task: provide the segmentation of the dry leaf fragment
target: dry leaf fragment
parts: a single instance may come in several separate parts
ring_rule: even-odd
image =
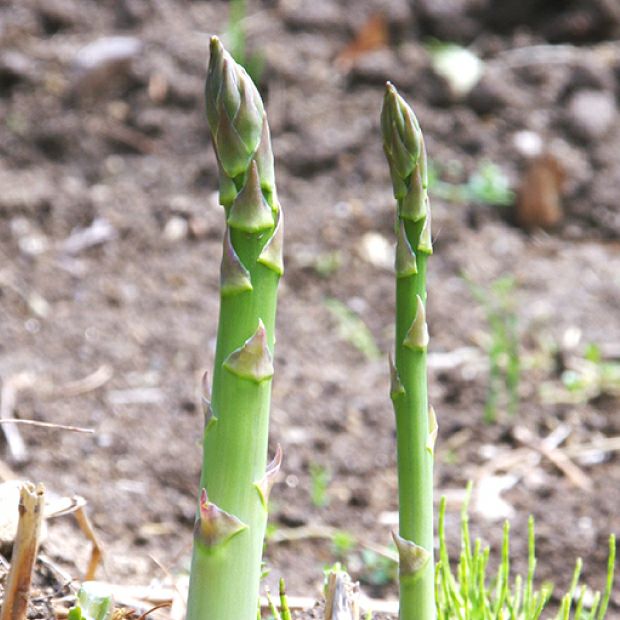
[[[382,13],[373,13],[356,34],[355,38],[339,53],[335,61],[336,66],[345,73],[350,69],[358,58],[366,53],[385,47],[389,44],[389,33],[387,21],[385,17]]]
[[[516,205],[516,219],[518,224],[527,231],[539,228],[547,230],[557,225],[561,222],[563,215],[561,200],[562,188],[565,176],[565,172],[560,162],[549,152],[530,160],[520,183]]]

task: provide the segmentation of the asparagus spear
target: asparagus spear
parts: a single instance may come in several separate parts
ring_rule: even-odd
[[[261,98],[250,78],[223,48],[215,36],[210,44],[210,59],[206,84],[206,111],[219,167],[220,201],[225,210],[227,226],[224,238],[221,271],[221,299],[211,401],[205,396],[204,456],[189,589],[187,620],[255,620],[269,491],[280,465],[281,455],[279,448],[272,463],[266,467],[277,287],[282,272],[282,212],[277,198],[269,130]]]
[[[430,210],[427,193],[426,155],[423,137],[415,114],[389,82],[386,89],[381,116],[381,125],[384,150],[389,166],[397,208],[396,229],[397,243],[395,269],[396,273],[396,338],[395,361],[391,362],[391,394],[396,416],[399,490],[399,534],[394,536],[400,559],[400,619],[405,620],[430,620],[435,618],[433,563],[433,453],[437,427],[434,412],[428,405],[427,386],[426,353],[429,338],[426,321],[426,259],[432,252],[430,225]]]

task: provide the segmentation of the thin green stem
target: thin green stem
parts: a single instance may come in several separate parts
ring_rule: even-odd
[[[397,207],[396,230],[397,235],[396,264],[396,341],[391,392],[396,419],[399,490],[399,536],[395,537],[400,556],[400,620],[433,620],[435,616],[433,553],[433,453],[436,434],[436,420],[428,402],[426,352],[428,341],[426,318],[426,258],[432,251],[430,233],[430,214],[427,195],[426,156],[422,134],[413,112],[392,86],[388,83],[381,116],[384,150],[389,164]]]

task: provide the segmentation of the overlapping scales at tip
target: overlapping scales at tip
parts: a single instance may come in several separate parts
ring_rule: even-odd
[[[210,48],[210,59],[205,91],[207,117],[213,138],[219,162],[227,175],[232,178],[245,173],[254,154],[258,149],[261,138],[265,113],[262,99],[251,79],[243,68],[225,50],[217,37],[212,37]]]
[[[423,135],[416,117],[412,109],[398,93],[392,84],[387,83],[381,114],[381,126],[384,150],[388,163],[395,196],[398,202],[398,219],[422,223],[418,231],[408,239],[414,251],[420,250],[426,254],[432,253],[432,246],[430,238],[430,208],[428,198],[428,177],[426,152]]]

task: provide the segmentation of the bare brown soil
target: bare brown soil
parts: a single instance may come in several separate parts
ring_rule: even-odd
[[[431,397],[439,418],[436,477],[438,494],[448,494],[450,541],[456,553],[459,502],[468,479],[478,484],[492,475],[516,477],[502,497],[510,505],[515,569],[525,569],[527,515],[536,515],[540,577],[567,588],[576,556],[584,557],[586,582],[595,588],[603,587],[609,532],[620,533],[620,460],[616,451],[588,460],[573,456],[586,482],[569,477],[531,446],[560,427],[568,432],[561,451],[620,434],[618,397],[597,385],[575,403],[566,402],[561,373],[594,342],[610,362],[620,356],[620,114],[620,20],[612,2],[501,2],[407,3],[403,0],[250,2],[247,29],[251,49],[265,57],[262,85],[273,133],[280,197],[287,215],[286,274],[281,286],[271,442],[282,444],[285,454],[283,482],[272,493],[273,540],[265,546],[270,585],[282,574],[292,595],[320,596],[323,566],[341,558],[370,596],[394,599],[397,590],[358,545],[340,557],[331,539],[298,536],[326,525],[351,534],[365,545],[387,545],[397,507],[393,418],[389,399],[386,356],[391,347],[394,294],[385,245],[392,239],[393,205],[377,127],[384,81],[393,80],[414,105],[426,135],[428,152],[446,182],[463,183],[485,158],[498,164],[516,190],[527,165],[515,134],[526,130],[538,134],[563,167],[562,220],[549,234],[516,228],[513,208],[432,198],[435,254],[430,265]],[[145,583],[187,570],[199,471],[202,416],[196,391],[201,373],[212,364],[218,307],[217,291],[223,217],[216,198],[217,174],[203,111],[202,91],[209,35],[226,30],[227,7],[225,2],[24,0],[0,4],[0,374],[3,384],[21,374],[27,386],[18,393],[18,417],[97,428],[95,436],[21,427],[29,454],[23,464],[12,462],[7,443],[0,443],[0,458],[25,478],[40,481],[59,494],[82,494],[107,551],[104,578],[117,583]],[[514,276],[521,368],[518,415],[500,410],[495,424],[482,422],[488,376],[488,323],[463,274],[486,289],[501,276]],[[485,63],[486,75],[463,101],[433,71],[425,43],[431,36],[471,46]],[[111,34],[137,38],[142,47],[106,73],[75,69],[84,45]],[[68,517],[51,522],[46,553],[77,576],[86,564],[87,544]],[[337,299],[361,316],[382,354],[371,360],[343,338],[326,300]],[[334,63],[372,14],[384,14],[390,44]],[[501,538],[501,522],[474,508],[472,529],[496,549]],[[312,487],[322,469],[329,477],[323,505],[312,499]],[[608,618],[620,618],[620,588],[616,588]],[[78,236],[96,222],[97,240]],[[516,427],[526,427],[534,438],[524,444]],[[73,385],[100,369],[93,385]]]

